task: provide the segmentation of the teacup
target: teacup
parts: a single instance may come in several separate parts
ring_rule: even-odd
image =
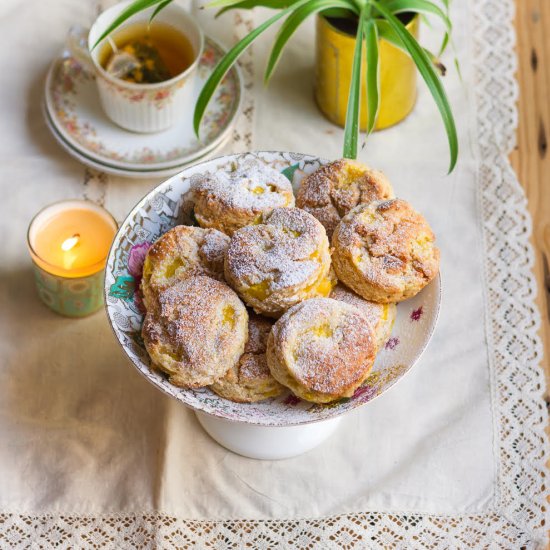
[[[111,74],[100,63],[102,49],[110,38],[106,38],[94,48],[98,39],[129,4],[133,0],[128,0],[113,6],[105,11],[96,19],[89,32],[75,28],[71,29],[67,45],[70,52],[82,65],[84,69],[95,75],[101,104],[105,113],[114,123],[128,130],[145,133],[162,131],[170,127],[174,121],[183,115],[186,109],[192,108],[191,103],[194,80],[204,44],[204,37],[201,29],[189,14],[182,8],[172,2],[155,16],[153,24],[157,22],[169,25],[186,37],[193,51],[191,63],[185,70],[169,79],[156,83],[139,83],[126,81]],[[149,22],[155,7],[134,15],[113,33],[114,37],[130,25]]]

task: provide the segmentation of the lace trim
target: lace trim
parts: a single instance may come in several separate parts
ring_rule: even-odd
[[[34,543],[41,541],[41,547],[82,548],[152,549],[157,548],[218,548],[222,549],[251,548],[258,550],[275,548],[318,549],[344,549],[376,547],[406,550],[414,547],[428,549],[445,547],[460,548],[537,548],[531,537],[496,513],[480,515],[448,517],[417,514],[397,514],[363,513],[308,520],[252,521],[243,520],[221,521],[202,521],[184,520],[162,514],[91,517],[67,516],[30,516],[11,514],[0,514],[0,542],[10,548],[34,548]]]
[[[542,344],[538,335],[541,319],[535,302],[537,287],[533,273],[534,255],[529,239],[532,229],[525,195],[508,161],[508,155],[515,145],[518,118],[517,109],[518,87],[515,77],[518,62],[514,52],[515,36],[513,25],[514,5],[511,0],[485,0],[473,3],[475,46],[474,62],[480,157],[478,196],[480,203],[486,252],[487,299],[490,321],[488,332],[493,382],[492,386],[498,465],[497,507],[502,516],[503,536],[513,525],[518,526],[527,534],[532,544],[542,545],[546,534],[544,529],[546,492],[544,484],[548,444],[545,432],[547,416],[543,398],[545,379],[540,364],[543,354]],[[519,541],[511,537],[505,546],[520,547]]]
[[[515,144],[517,85],[515,80],[516,60],[514,53],[513,0],[478,0],[469,3],[474,25],[474,66],[476,82],[477,126],[481,160],[478,176],[479,201],[486,252],[486,296],[489,310],[488,341],[490,350],[498,482],[495,511],[478,515],[442,516],[408,513],[358,513],[318,519],[267,521],[192,521],[161,514],[90,516],[64,515],[31,516],[13,513],[0,513],[0,547],[29,548],[46,546],[90,548],[244,548],[262,549],[280,547],[301,549],[371,547],[407,548],[416,547],[429,549],[443,547],[539,548],[544,546],[545,490],[544,482],[547,442],[544,430],[546,418],[543,397],[545,381],[539,365],[543,353],[538,333],[540,316],[535,304],[536,284],[532,271],[534,257],[529,241],[531,226],[525,196],[506,158]],[[239,148],[251,149],[254,106],[251,94],[247,93],[243,110],[246,123],[236,128],[232,136]],[[250,50],[242,65],[247,91],[253,82],[252,54]],[[248,31],[253,23],[248,17],[235,18],[237,34]]]

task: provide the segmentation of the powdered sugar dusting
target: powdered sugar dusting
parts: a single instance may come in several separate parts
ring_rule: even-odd
[[[339,394],[362,381],[371,367],[375,354],[374,334],[369,324],[361,313],[354,306],[328,298],[314,298],[303,302],[290,309],[275,325],[273,331],[276,346],[281,346],[289,368],[297,380],[311,390],[328,394]]]
[[[157,294],[175,282],[192,275],[204,274],[218,279],[222,278],[224,255],[229,245],[230,239],[224,234],[214,229],[206,229],[190,226],[178,225],[162,235],[148,250],[143,273],[143,289],[146,305],[150,309],[154,307]],[[174,268],[167,274],[167,267],[172,264]]]
[[[340,159],[322,166],[317,170],[303,179],[298,192],[296,202],[297,206],[311,213],[321,221],[330,237],[343,216],[349,212],[352,208],[360,204],[382,199],[393,197],[393,191],[390,183],[382,173],[371,169],[367,166],[361,163],[347,159]]]
[[[221,310],[226,306],[232,307],[236,319],[247,315],[244,307],[234,292],[225,284],[205,276],[195,276],[176,283],[159,294],[157,312],[148,314],[143,329],[143,336],[148,346],[162,346],[177,359],[178,370],[183,371],[182,376],[199,379],[206,377],[214,379],[223,375],[231,365],[230,361],[235,352],[243,349],[246,338],[246,332],[239,329],[240,324],[235,322],[230,325],[224,325],[221,320]],[[199,384],[204,385],[209,382]]]
[[[206,263],[214,264],[218,269],[215,271],[223,271],[223,263],[225,254],[229,245],[230,240],[226,235],[219,231],[214,229],[204,231],[204,237],[200,247],[200,254]]]
[[[231,172],[219,171],[206,177],[194,185],[195,193],[207,196],[231,209],[262,210],[285,206],[288,202],[287,196],[292,194],[292,186],[286,177],[276,170],[259,163],[249,163]]]
[[[257,354],[247,353],[242,356],[239,362],[239,381],[243,383],[250,381],[259,381],[272,378],[267,363],[265,353],[261,354]]]
[[[248,336],[248,340],[245,346],[244,353],[257,354],[264,354],[266,350],[268,336],[271,330],[273,323],[274,322],[249,310]]]
[[[340,254],[338,247],[350,251],[351,256],[358,258],[358,266],[368,280],[377,285],[400,288],[410,281],[429,281],[437,274],[439,265],[439,252],[434,243],[435,237],[423,216],[415,211],[406,201],[399,199],[391,199],[358,206],[344,217],[335,234],[334,239],[337,250],[336,254]]]
[[[226,268],[234,278],[249,286],[266,282],[271,290],[277,290],[302,284],[321,271],[323,264],[328,258],[318,253],[320,248],[328,252],[328,241],[323,228],[313,216],[301,210],[293,208],[280,208],[273,211],[264,224],[245,227],[234,234],[226,256]]]

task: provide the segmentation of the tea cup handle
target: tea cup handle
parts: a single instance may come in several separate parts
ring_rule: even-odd
[[[71,27],[68,33],[65,45],[68,54],[78,62],[87,73],[93,74],[95,71],[94,65],[87,45],[89,30],[77,25]]]

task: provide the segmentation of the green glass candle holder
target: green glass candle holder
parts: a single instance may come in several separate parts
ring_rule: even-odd
[[[56,313],[69,317],[85,317],[99,310],[104,305],[103,289],[104,269],[94,274],[85,277],[73,278],[67,278],[48,273],[43,269],[33,262],[34,276],[39,297],[43,303]]]
[[[113,217],[106,210],[92,202],[83,200],[69,200],[56,203],[46,207],[37,214],[30,223],[27,235],[27,243],[33,263],[34,276],[38,293],[42,302],[56,313],[70,317],[85,317],[99,310],[104,304],[103,284],[106,261],[110,246],[117,229],[117,224]]]

